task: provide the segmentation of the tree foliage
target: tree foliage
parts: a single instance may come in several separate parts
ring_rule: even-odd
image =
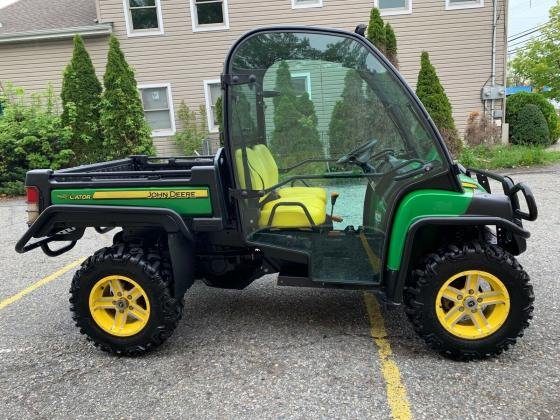
[[[64,72],[61,95],[63,110],[61,117],[61,124],[70,130],[71,136],[69,142],[69,148],[73,150],[75,158],[72,164],[92,163],[104,158],[100,120],[100,104],[102,87],[96,75],[93,64],[81,37],[77,34],[74,39],[73,55]]]
[[[274,107],[274,130],[272,134],[270,147],[278,162],[279,166],[285,168],[300,162],[305,159],[324,157],[323,150],[318,131],[318,121],[313,103],[306,92],[298,97],[293,87],[288,62],[282,61],[277,71],[276,90],[280,94],[273,99]],[[307,166],[302,169],[310,173],[311,169]]]
[[[526,145],[545,146],[549,144],[550,134],[546,120],[543,114],[536,104],[526,104],[519,113],[513,124],[510,128],[512,132],[511,140],[512,144],[521,145]]]
[[[386,48],[386,32],[384,22],[380,14],[380,10],[375,7],[371,8],[369,23],[367,29],[367,37],[381,52],[385,54]]]
[[[550,8],[549,17],[550,15],[549,23],[544,26],[541,30],[541,36],[534,38],[525,44],[524,48],[515,57],[512,62],[512,68],[515,75],[531,83],[536,90],[542,93],[549,98],[560,100],[560,3]]]
[[[443,137],[450,151],[453,155],[457,155],[462,148],[462,144],[457,132],[452,114],[452,106],[438,77],[435,69],[430,61],[428,52],[424,51],[421,55],[421,68],[418,77],[416,92],[417,95],[424,105]]]
[[[154,150],[151,138],[151,131],[145,119],[141,100],[138,91],[133,69],[127,63],[116,37],[112,36],[109,42],[108,60],[104,77],[104,84],[105,90],[102,97],[101,108],[101,121],[104,137],[104,146],[106,159],[122,158],[132,154],[153,154]]]
[[[188,156],[194,155],[196,151],[200,151],[203,140],[207,138],[208,132],[206,118],[207,117],[206,108],[202,105],[199,106],[199,110],[198,117],[195,111],[191,111],[184,101],[181,101],[177,114],[179,124],[181,128],[174,137],[175,142],[181,147],[183,153]]]
[[[509,131],[510,137],[510,141],[514,142],[513,136],[514,137],[519,126],[518,120],[520,113],[526,105],[531,104],[536,105],[542,113],[547,123],[550,137],[549,138],[549,144],[554,144],[560,137],[560,121],[558,116],[554,107],[542,94],[536,93],[520,92],[508,97],[506,109],[506,121],[510,127]]]
[[[42,168],[58,169],[67,165],[74,156],[73,151],[68,148],[71,137],[71,131],[62,127],[53,90],[50,85],[45,93],[34,94],[30,98],[25,96],[23,89],[10,86],[5,86],[2,94],[4,106],[4,112],[0,119],[0,194],[15,195],[24,194],[24,187],[25,175],[28,170]]]

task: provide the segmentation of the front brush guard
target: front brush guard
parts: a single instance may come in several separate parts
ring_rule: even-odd
[[[507,176],[504,176],[481,170],[470,168],[466,169],[466,176],[473,176],[470,174],[475,174],[478,182],[489,194],[491,191],[488,178],[496,180],[502,184],[503,191],[510,199],[512,204],[513,214],[518,218],[530,221],[535,221],[538,216],[538,210],[534,196],[528,185],[522,182],[515,184],[511,178]],[[522,193],[527,204],[528,212],[525,212],[520,209],[520,205],[518,195],[519,191]]]

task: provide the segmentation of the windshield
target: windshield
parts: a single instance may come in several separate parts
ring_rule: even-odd
[[[370,165],[360,167],[367,172],[386,172],[394,169],[395,164],[403,165],[396,175],[415,170],[429,162],[433,167],[442,166],[441,151],[400,82],[371,51],[355,39],[344,36],[309,32],[269,32],[255,35],[244,42],[236,51],[231,62],[231,74],[245,77],[245,83],[234,85],[230,90],[230,140],[234,150],[264,144],[270,149],[281,174],[295,175],[304,173],[309,175],[358,170],[343,165],[351,162],[342,160],[364,145],[371,144],[370,148],[359,156],[350,156],[354,163],[358,160],[369,161]],[[382,163],[388,161],[399,161],[392,165]]]

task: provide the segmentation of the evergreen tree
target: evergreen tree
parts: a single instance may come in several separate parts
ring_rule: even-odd
[[[369,24],[367,30],[367,37],[384,55],[386,50],[386,33],[384,23],[379,11],[377,8],[373,7],[371,10]]]
[[[333,158],[338,157],[346,153],[369,140],[370,136],[369,117],[369,109],[363,87],[363,81],[359,74],[356,70],[350,69],[345,76],[345,84],[341,99],[335,105],[329,126],[329,144],[330,156]]]
[[[151,131],[145,119],[141,100],[138,91],[133,69],[127,63],[116,37],[112,36],[109,42],[108,60],[104,77],[104,84],[105,90],[102,97],[101,108],[101,121],[104,137],[104,149],[108,159],[122,158],[132,154],[153,154],[154,150],[151,138]]]
[[[289,65],[283,60],[279,66],[277,73],[276,90],[281,94],[274,98],[274,130],[272,134],[270,147],[277,160],[280,167],[285,168],[309,158],[316,158],[324,156],[317,127],[318,121],[313,103],[305,92],[300,98],[293,89]],[[319,165],[308,165],[301,168],[300,172],[313,173],[320,170]]]
[[[385,26],[386,48],[386,56],[393,65],[398,68],[397,45],[397,41],[396,36],[393,29],[388,22]]]
[[[428,53],[424,51],[421,56],[421,68],[418,77],[416,92],[417,95],[422,102],[444,138],[451,153],[456,156],[462,147],[462,143],[458,135],[452,115],[452,106],[438,77],[434,66],[431,64]]]
[[[102,87],[96,75],[93,64],[81,37],[77,34],[74,38],[73,55],[64,72],[61,95],[63,110],[61,117],[61,124],[70,130],[71,134],[68,146],[74,153],[75,157],[72,164],[91,163],[103,159],[102,135],[100,125],[100,104]]]

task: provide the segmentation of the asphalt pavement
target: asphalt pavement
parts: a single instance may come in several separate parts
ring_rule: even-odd
[[[73,269],[0,309],[0,418],[7,418],[281,418],[391,418],[390,397],[379,350],[371,336],[373,330],[362,292],[277,287],[274,276],[266,276],[243,291],[218,290],[196,283],[187,293],[184,317],[172,338],[156,351],[139,358],[114,357],[95,349],[76,329],[69,313],[68,292]],[[401,308],[381,310],[394,360],[414,418],[516,418],[557,418],[560,414],[560,296],[557,277],[560,270],[560,166],[516,172],[513,179],[526,182],[533,188],[539,207],[539,221],[527,224],[532,233],[527,252],[519,258],[532,279],[536,297],[533,323],[514,348],[496,359],[469,363],[451,362],[432,352],[416,337]],[[110,243],[110,236],[88,231],[73,251],[56,258],[46,257],[38,250],[19,256],[13,246],[25,230],[25,202],[16,199],[0,201],[0,271],[0,303],[71,263]]]

